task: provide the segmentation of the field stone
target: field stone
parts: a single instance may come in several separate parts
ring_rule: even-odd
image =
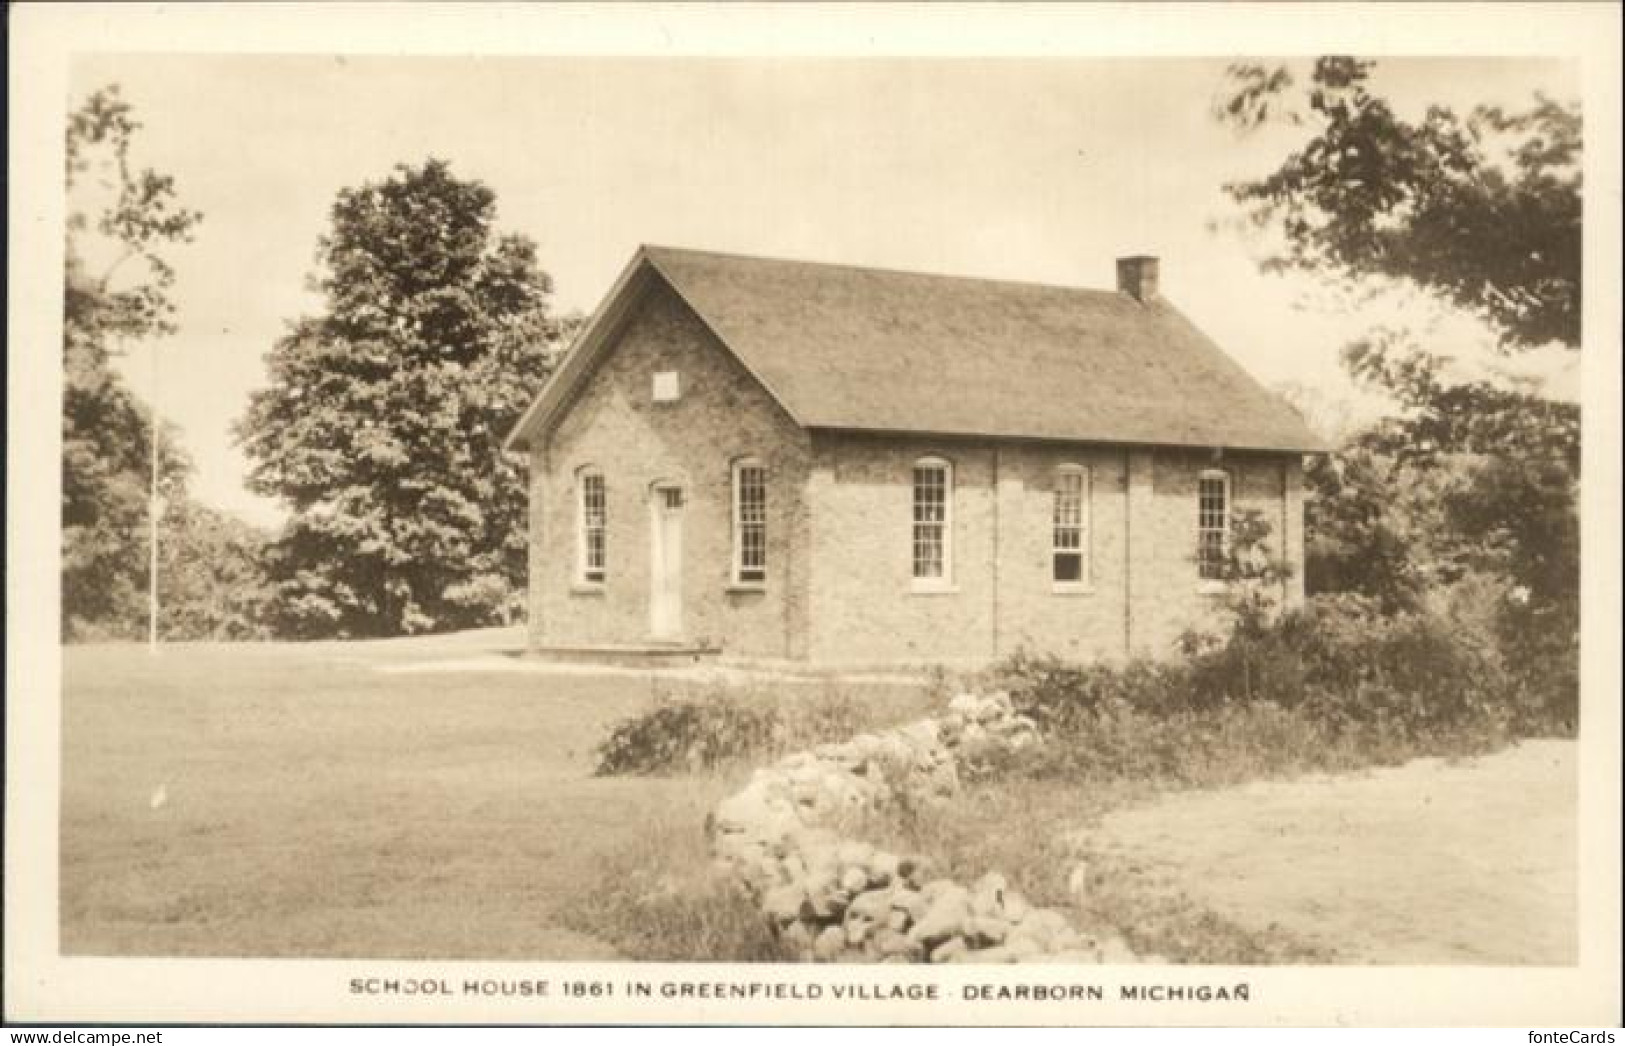
[[[798,956],[805,956],[810,955],[814,941],[814,934],[807,924],[798,921],[794,921],[778,928],[778,938],[781,943]]]
[[[984,946],[996,945],[1001,943],[1009,936],[1010,926],[1004,919],[988,916],[974,916],[964,921],[964,935],[974,942],[979,942]]]
[[[1022,959],[1064,952],[1093,952],[1060,912],[1036,909],[993,872],[967,887],[933,876],[933,863],[918,855],[896,856],[832,832],[828,815],[844,808],[883,804],[899,791],[925,800],[959,791],[959,767],[998,749],[1009,750],[1039,738],[1035,723],[1015,710],[1007,692],[956,694],[946,714],[792,754],[753,772],[745,789],[719,803],[705,824],[715,859],[737,877],[779,928],[786,945],[822,961],[844,958],[895,961],[922,960],[930,944],[932,961]]]
[[[916,856],[909,859],[909,864],[906,870],[900,863],[899,873],[916,889],[923,889],[924,885],[931,880],[932,873],[934,869],[932,863],[924,857]]]
[[[946,937],[959,934],[968,915],[968,893],[961,887],[950,883],[950,888],[940,890],[932,900],[930,906],[918,919],[909,932],[912,937],[928,945]]]
[[[808,899],[802,887],[796,884],[786,884],[770,890],[762,897],[761,906],[766,914],[780,923],[786,923],[794,921],[800,917],[803,902]]]
[[[885,919],[892,909],[892,897],[890,891],[880,890],[871,890],[856,895],[848,907],[848,917],[854,915],[875,920]]]
[[[844,928],[837,926],[829,926],[820,931],[814,941],[812,950],[816,960],[827,962],[834,961],[845,950],[847,942]]]
[[[836,855],[836,844],[832,841],[804,838],[800,840],[805,860],[809,869],[817,869],[821,874],[833,878],[840,863]]]
[[[916,959],[922,955],[922,945],[905,935],[889,928],[880,928],[873,937],[872,946],[877,954],[889,958],[901,956],[911,960]]]
[[[1005,938],[1003,946],[1010,954],[1018,959],[1022,959],[1043,952],[1041,946],[1030,937],[1019,934],[1013,934]]]
[[[806,893],[810,896],[816,896],[828,893],[836,889],[839,884],[832,870],[825,866],[812,866],[808,871],[803,881]]]
[[[910,917],[911,921],[917,923],[931,908],[933,900],[922,893],[916,892],[906,903],[904,909]]]
[[[923,913],[930,901],[919,892],[907,886],[898,886],[893,888],[890,895],[892,907],[908,912],[912,917]]]
[[[851,896],[839,888],[835,888],[813,895],[808,902],[808,908],[812,917],[822,920],[839,918],[843,915]]]
[[[808,877],[806,863],[798,854],[790,853],[779,859],[779,874],[782,881],[786,883],[804,883]]]
[[[995,873],[983,877],[971,887],[971,910],[975,915],[986,916],[996,915],[1002,910],[1005,885],[1004,877]]]

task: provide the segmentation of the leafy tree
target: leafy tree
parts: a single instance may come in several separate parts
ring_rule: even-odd
[[[265,622],[268,593],[261,562],[268,536],[256,527],[188,498],[178,501],[165,516],[160,552],[161,595],[160,634],[164,639],[226,641],[270,638]]]
[[[1262,263],[1266,271],[1305,271],[1346,289],[1403,284],[1478,318],[1494,332],[1501,352],[1518,352],[1556,343],[1572,351],[1580,346],[1581,130],[1578,108],[1541,97],[1521,113],[1480,105],[1464,118],[1435,105],[1418,124],[1404,121],[1368,86],[1373,63],[1345,57],[1317,59],[1302,95],[1286,68],[1233,67],[1234,93],[1218,107],[1220,117],[1246,129],[1272,119],[1309,127],[1307,140],[1266,177],[1225,187],[1255,227],[1276,232],[1280,248]],[[1338,453],[1310,467],[1307,581],[1312,591],[1350,591],[1374,598],[1390,611],[1415,608],[1437,590],[1474,578],[1498,578],[1500,640],[1504,655],[1547,706],[1573,705],[1577,656],[1579,408],[1504,382],[1445,380],[1445,360],[1406,330],[1378,329],[1344,348],[1343,362],[1353,376],[1393,397],[1398,413],[1350,437]],[[1462,587],[1476,598],[1487,590],[1476,582]]]
[[[1353,592],[1372,598],[1387,612],[1413,607],[1421,596],[1424,578],[1415,556],[1419,528],[1411,525],[1423,513],[1395,511],[1394,498],[1418,488],[1398,476],[1399,465],[1385,456],[1351,442],[1335,454],[1312,458],[1304,474],[1313,495],[1305,502],[1305,587],[1308,592]]]
[[[525,567],[525,489],[517,463],[501,452],[500,441],[548,370],[569,324],[550,315],[551,278],[538,266],[534,244],[522,236],[496,234],[494,192],[478,181],[457,179],[445,162],[432,159],[417,167],[399,165],[388,178],[341,191],[331,211],[331,231],[320,240],[314,286],[326,299],[323,313],[298,319],[268,355],[271,385],[255,394],[236,432],[252,462],[251,489],[287,500],[294,514],[266,555],[274,590],[271,612],[280,633],[302,636],[375,636],[457,628],[508,620],[518,612]]]
[[[1225,186],[1255,226],[1276,228],[1283,236],[1283,248],[1264,263],[1269,271],[1302,271],[1342,281],[1375,277],[1408,282],[1489,322],[1509,350],[1556,342],[1577,349],[1581,335],[1581,120],[1578,108],[1543,97],[1521,113],[1480,105],[1465,117],[1434,105],[1417,124],[1400,119],[1368,83],[1374,63],[1347,57],[1322,57],[1315,62],[1302,100],[1293,99],[1294,79],[1286,68],[1232,67],[1235,90],[1220,107],[1221,117],[1244,129],[1274,118],[1312,126],[1310,138],[1266,177]]]
[[[163,253],[188,240],[201,216],[178,205],[171,177],[133,166],[130,152],[140,125],[115,86],[94,92],[69,118],[66,134],[66,186],[69,200],[64,277],[63,522],[62,628],[66,639],[89,634],[134,635],[147,615],[144,603],[152,437],[151,411],[134,396],[110,365],[128,343],[172,333],[174,306],[168,294],[175,276]],[[170,429],[160,425],[160,486],[167,500],[181,498],[189,464]]]
[[[1451,478],[1434,492],[1440,512],[1433,545],[1454,560],[1455,572],[1484,568],[1507,575],[1540,603],[1574,598],[1578,581],[1578,522],[1576,503],[1580,457],[1580,414],[1577,406],[1479,380],[1448,384],[1439,378],[1440,360],[1414,344],[1395,346],[1390,332],[1348,345],[1343,356],[1351,372],[1386,389],[1398,399],[1406,413],[1361,433],[1354,445],[1393,462],[1413,477],[1442,472]]]

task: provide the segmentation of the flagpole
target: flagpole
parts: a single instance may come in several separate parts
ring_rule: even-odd
[[[158,611],[159,607],[158,584],[158,560],[160,447],[158,400],[159,376],[157,343],[153,340],[151,347],[150,441],[149,532],[149,576],[148,639],[149,653],[156,655],[158,651]]]

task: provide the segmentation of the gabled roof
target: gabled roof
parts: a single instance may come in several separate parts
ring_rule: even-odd
[[[648,246],[640,249],[568,356],[509,437],[509,446],[526,446],[563,409],[652,277],[667,283],[796,421],[804,428],[1287,451],[1324,449],[1294,410],[1261,386],[1169,304],[1158,298],[1145,304],[1123,293],[788,261]]]

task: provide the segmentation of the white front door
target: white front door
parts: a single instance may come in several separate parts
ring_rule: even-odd
[[[655,639],[679,639],[682,632],[681,605],[682,513],[683,493],[681,488],[673,485],[658,485],[652,489],[652,533],[650,599],[651,634]]]

